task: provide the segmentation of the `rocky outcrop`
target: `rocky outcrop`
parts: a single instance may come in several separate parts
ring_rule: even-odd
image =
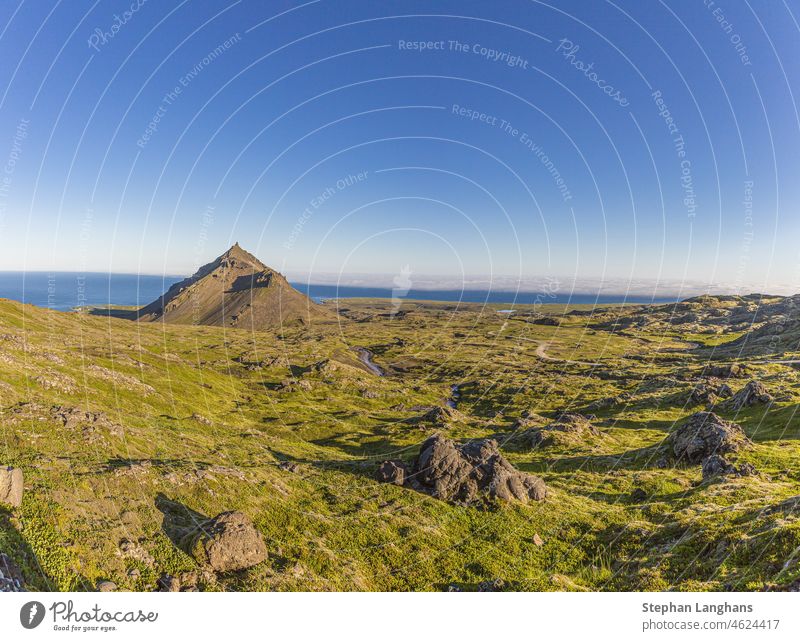
[[[562,413],[555,421],[543,427],[533,427],[520,434],[518,440],[523,445],[531,448],[557,445],[576,445],[589,438],[602,436],[600,430],[592,424],[588,417],[574,413]]]
[[[376,473],[376,479],[380,482],[394,484],[400,486],[404,485],[409,476],[409,470],[407,465],[401,461],[390,461],[392,460],[381,463]]]
[[[702,476],[703,480],[721,476],[735,476],[740,477],[757,475],[757,470],[753,465],[749,463],[742,464],[737,467],[730,463],[722,456],[715,454],[703,459],[702,466]]]
[[[23,490],[24,484],[23,473],[21,469],[8,466],[0,466],[0,504],[5,504],[14,507],[19,507],[22,503]]]
[[[447,406],[436,406],[428,409],[421,415],[407,419],[408,423],[422,427],[441,428],[447,428],[451,423],[463,420],[463,415],[457,409]]]
[[[752,444],[738,424],[724,420],[712,412],[697,412],[688,418],[669,438],[674,455],[680,461],[691,463],[698,463],[712,455],[720,455],[737,451]]]
[[[710,378],[695,385],[690,395],[690,402],[694,404],[705,404],[709,406],[713,406],[721,400],[727,399],[733,397],[733,392],[729,385],[721,380],[716,378]]]
[[[770,404],[774,401],[774,397],[770,394],[765,386],[759,381],[755,380],[751,380],[738,392],[731,398],[728,404],[731,409],[738,410],[758,404]]]
[[[741,378],[747,376],[748,370],[744,364],[734,363],[729,364],[709,365],[704,368],[703,374],[706,376],[725,379],[732,378]]]
[[[412,481],[420,489],[442,500],[463,504],[474,504],[486,499],[527,502],[543,500],[546,495],[546,486],[540,478],[517,470],[500,454],[497,442],[492,439],[471,441],[460,445],[440,435],[435,435],[424,442],[413,469]]]
[[[185,544],[199,563],[209,566],[217,572],[230,572],[246,569],[264,561],[268,558],[268,551],[261,535],[246,515],[240,512],[232,511],[222,513],[198,526],[195,532],[189,535],[189,539]]]

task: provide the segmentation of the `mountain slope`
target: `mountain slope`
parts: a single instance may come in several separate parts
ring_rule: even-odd
[[[138,311],[137,318],[144,321],[160,321],[168,323],[208,325],[254,329],[309,323],[315,320],[329,320],[335,317],[333,313],[312,301],[308,297],[294,289],[281,274],[267,266],[237,244],[214,261],[202,267],[192,276],[174,285],[160,298]]]

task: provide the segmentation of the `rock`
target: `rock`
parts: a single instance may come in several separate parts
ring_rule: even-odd
[[[179,578],[168,574],[163,574],[158,580],[159,592],[179,592],[181,587],[181,583]]]
[[[632,501],[639,503],[647,500],[648,496],[647,492],[641,488],[635,488],[631,493],[630,497]]]
[[[702,478],[705,480],[719,476],[735,476],[740,477],[757,475],[757,470],[751,463],[745,463],[737,467],[728,462],[724,457],[715,454],[704,459],[702,463]]]
[[[117,590],[117,585],[111,581],[106,580],[98,582],[97,587],[97,592],[113,592]]]
[[[195,532],[189,534],[188,548],[199,563],[208,565],[218,572],[228,572],[246,569],[264,561],[268,558],[267,548],[261,535],[246,515],[240,512],[233,511],[222,513],[198,526]]]
[[[705,368],[703,374],[707,376],[721,378],[725,379],[730,378],[740,378],[746,376],[748,372],[745,365],[736,363],[731,364],[715,365],[710,365]]]
[[[556,445],[571,445],[580,443],[590,437],[598,437],[602,435],[598,428],[592,424],[589,417],[574,413],[561,413],[555,421],[543,427],[534,427],[520,434],[519,439],[522,444],[532,448]]]
[[[774,398],[763,384],[756,380],[751,380],[738,392],[733,397],[729,402],[729,406],[736,411],[757,404],[769,404],[773,402]]]
[[[544,541],[543,540],[539,535],[538,533],[533,535],[532,541],[535,546],[540,547],[544,545]]]
[[[733,396],[733,392],[729,385],[716,378],[709,378],[708,380],[698,383],[693,389],[690,395],[690,401],[696,404],[701,403],[711,406],[715,405],[720,399],[726,399]]]
[[[0,502],[15,507],[20,507],[22,503],[23,490],[24,482],[22,469],[18,468],[2,466],[0,469]]]
[[[670,435],[673,452],[678,460],[697,464],[707,457],[716,454],[723,454],[737,451],[752,444],[738,424],[731,422],[725,421],[712,412],[697,412],[688,418],[685,423]]]
[[[0,553],[0,592],[19,592],[24,591],[25,581],[22,572],[13,560],[9,556],[4,553]]]
[[[296,463],[288,461],[283,461],[278,464],[279,469],[292,473],[298,473],[300,470],[300,466]]]
[[[506,586],[505,581],[499,578],[493,580],[480,582],[477,587],[478,592],[500,592],[504,590]]]
[[[546,486],[540,478],[517,470],[499,453],[497,441],[490,439],[473,441],[460,445],[440,435],[436,435],[424,441],[414,467],[412,482],[421,489],[442,500],[465,504],[475,503],[488,497],[506,501],[516,500],[526,503],[530,500],[543,500],[546,495]]]
[[[401,461],[394,461],[390,460],[381,463],[376,473],[376,480],[385,483],[391,483],[400,486],[404,485],[409,474],[408,466]]]
[[[452,422],[461,420],[463,416],[457,409],[447,406],[436,406],[427,410],[424,414],[407,420],[408,423],[439,428],[446,427]]]

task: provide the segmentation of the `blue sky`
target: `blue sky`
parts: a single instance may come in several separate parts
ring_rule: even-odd
[[[508,282],[554,276],[586,282],[691,282],[741,290],[796,291],[800,277],[798,190],[800,134],[800,2],[691,1],[458,1],[158,2],[151,0],[52,2],[44,1],[0,5],[1,102],[0,107],[0,269],[189,273],[237,241],[272,266],[292,274],[337,275],[366,282],[402,269],[450,284],[490,275]]]

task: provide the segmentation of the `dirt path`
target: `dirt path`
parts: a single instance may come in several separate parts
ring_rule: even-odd
[[[597,366],[601,363],[566,359],[561,359],[549,356],[546,351],[550,346],[553,341],[546,341],[518,336],[514,336],[510,338],[537,343],[538,345],[535,351],[536,356],[542,360],[549,362],[587,366]]]
[[[371,360],[373,355],[367,348],[357,348],[356,350],[359,358],[361,362],[369,368],[371,372],[378,376],[384,376],[384,371],[377,365]]]

